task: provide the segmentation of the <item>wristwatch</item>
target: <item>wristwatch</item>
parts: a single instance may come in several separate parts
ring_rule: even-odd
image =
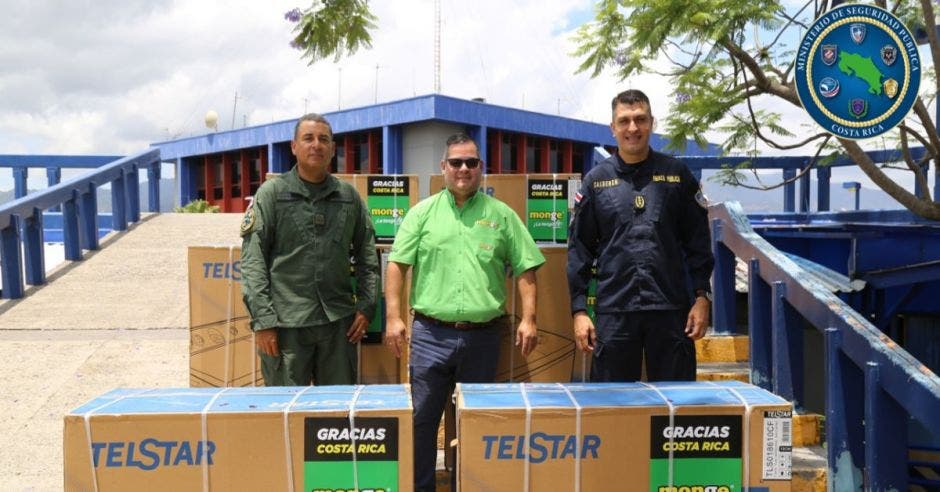
[[[709,302],[713,302],[713,297],[711,292],[704,289],[699,289],[695,291],[695,294],[696,298],[701,297],[702,297],[706,298]]]

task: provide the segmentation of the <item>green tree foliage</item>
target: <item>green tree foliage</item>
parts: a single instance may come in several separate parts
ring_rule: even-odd
[[[729,153],[756,155],[757,141],[779,150],[806,148],[808,154],[816,156],[804,172],[814,165],[825,165],[838,155],[848,155],[881,188],[915,214],[940,221],[940,205],[927,196],[919,198],[883,173],[883,167],[873,163],[856,141],[837,138],[808,125],[803,130],[784,120],[776,108],[788,104],[800,107],[793,79],[796,42],[810,23],[833,7],[828,0],[811,0],[799,3],[770,0],[600,0],[596,5],[595,20],[580,27],[576,39],[578,46],[573,55],[583,60],[579,70],[596,75],[611,70],[622,79],[641,73],[657,73],[669,77],[675,86],[674,99],[664,123],[673,150],[681,151],[687,139],[705,145],[704,133],[717,129],[727,137],[722,149]],[[904,168],[910,170],[926,191],[927,180],[922,166],[931,159],[938,165],[940,137],[926,107],[940,88],[935,71],[926,71],[921,86],[923,91],[911,116],[891,134],[906,157]],[[935,33],[934,0],[904,1],[887,8],[881,0],[879,6],[890,9],[912,28],[919,27],[927,32],[934,68],[940,61],[940,44]],[[727,184],[741,184],[746,167],[727,168],[717,179]],[[928,150],[920,163],[910,158],[907,148],[922,145]],[[666,70],[653,68],[660,54],[670,61]]]
[[[344,56],[353,54],[360,48],[371,48],[371,38],[370,31],[375,29],[377,17],[371,13],[367,1],[359,0],[314,0],[307,9],[294,9],[284,14],[286,20],[296,23],[293,31],[294,37],[291,42],[291,46],[302,51],[302,57],[307,59],[309,65],[331,56],[335,62]]]
[[[220,213],[220,207],[215,205],[210,205],[206,200],[200,199],[196,199],[181,207],[175,207],[173,212],[180,213]]]

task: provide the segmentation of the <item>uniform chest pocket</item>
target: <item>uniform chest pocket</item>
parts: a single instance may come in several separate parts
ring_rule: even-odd
[[[322,208],[326,223],[318,227],[318,232],[322,235],[329,236],[334,242],[338,243],[347,244],[351,243],[356,220],[353,200],[341,198],[332,198],[322,202]]]

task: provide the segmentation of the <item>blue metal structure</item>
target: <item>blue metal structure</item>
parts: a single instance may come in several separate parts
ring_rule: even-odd
[[[907,456],[909,445],[908,420],[912,419],[926,429],[940,430],[940,378],[842,300],[808,275],[784,254],[756,232],[738,203],[715,204],[709,209],[716,259],[715,282],[715,323],[728,321],[727,306],[733,303],[733,272],[735,255],[749,262],[748,309],[748,326],[751,348],[751,382],[789,399],[801,409],[804,386],[802,339],[804,319],[823,335],[825,342],[826,420],[829,490],[907,490],[909,483]]]
[[[149,210],[156,213],[159,209],[160,151],[153,149],[138,154],[118,159],[86,175],[62,182],[28,196],[22,197],[0,206],[0,265],[2,269],[2,297],[9,299],[21,298],[24,292],[23,264],[25,260],[25,282],[31,285],[45,284],[45,269],[43,253],[43,210],[61,206],[63,227],[65,259],[76,261],[82,259],[82,249],[97,250],[98,241],[97,187],[111,183],[112,207],[112,228],[119,231],[126,230],[128,222],[137,222],[140,218],[140,202],[137,184],[139,169],[148,169]],[[42,162],[49,162],[47,155]],[[26,165],[15,169],[26,169]]]
[[[74,169],[97,168],[120,158],[123,156],[55,155],[22,155],[0,154],[0,167],[9,167],[13,170],[15,198],[21,198],[27,194],[27,186],[28,172],[30,168],[44,168],[46,171],[48,187],[54,186],[61,181],[61,169]]]

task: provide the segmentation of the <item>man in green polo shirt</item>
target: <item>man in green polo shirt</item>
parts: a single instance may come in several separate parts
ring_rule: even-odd
[[[262,364],[262,374],[267,386],[310,385],[351,384],[356,383],[357,346],[375,312],[378,276],[378,261],[374,241],[374,230],[365,205],[353,187],[328,173],[335,150],[331,126],[322,115],[308,114],[298,120],[290,147],[298,163],[290,171],[267,181],[259,188],[241,226],[243,242],[241,260],[242,290]],[[356,289],[351,288],[350,256],[355,258]]]
[[[395,237],[386,272],[386,346],[399,357],[406,338],[406,326],[400,315],[400,304],[403,282],[408,270],[413,267],[410,303],[415,312],[411,335],[410,377],[414,408],[415,491],[433,491],[435,485],[436,443],[437,431],[446,401],[456,382],[492,382],[495,378],[501,332],[510,328],[511,321],[507,315],[505,281],[508,267],[517,279],[522,305],[521,321],[516,331],[515,342],[525,358],[537,345],[535,270],[546,261],[519,217],[503,202],[479,192],[482,163],[476,143],[467,135],[459,133],[448,138],[444,156],[440,164],[447,188],[424,200],[409,211]]]

